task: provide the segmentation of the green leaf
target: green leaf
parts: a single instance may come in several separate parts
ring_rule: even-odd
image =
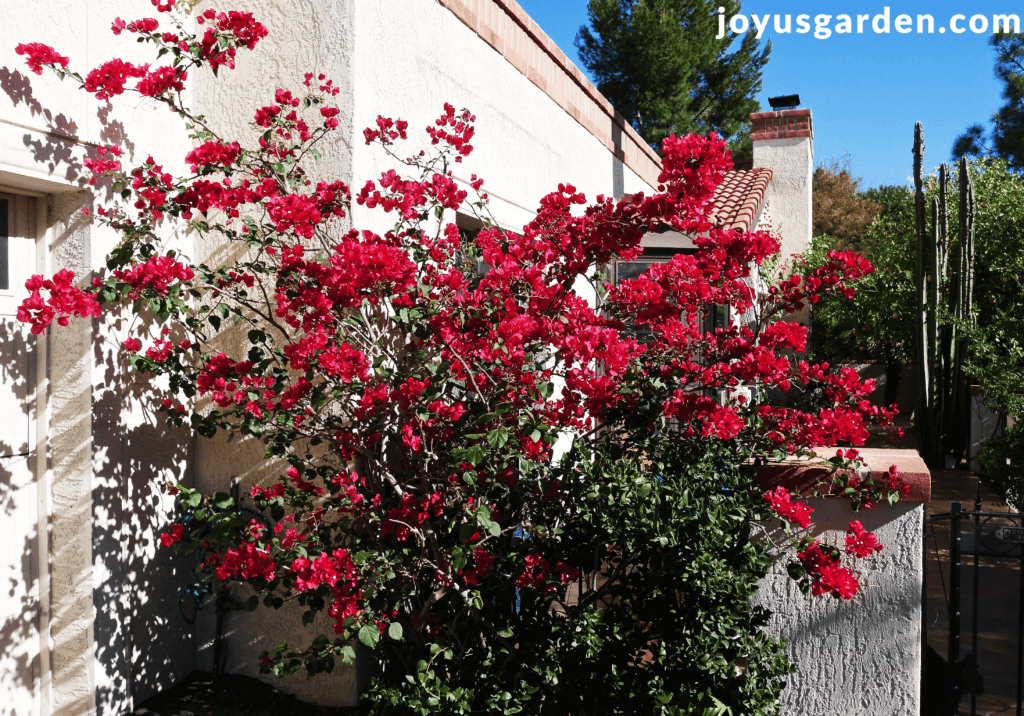
[[[402,625],[398,622],[392,622],[388,627],[387,631],[389,638],[395,641],[401,641],[403,634],[403,630]]]
[[[373,650],[378,644],[380,637],[379,629],[374,625],[368,625],[363,626],[358,633],[358,637],[361,643]]]
[[[489,446],[494,449],[499,449],[503,447],[508,443],[509,437],[509,431],[503,428],[499,428],[491,431],[487,436],[486,440]]]
[[[482,447],[478,445],[475,445],[471,447],[463,450],[455,451],[454,455],[458,460],[463,461],[475,466],[482,462],[485,458],[486,455]]]

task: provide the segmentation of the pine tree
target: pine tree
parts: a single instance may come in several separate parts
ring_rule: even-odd
[[[984,128],[978,124],[972,126],[956,139],[952,151],[954,161],[965,155],[979,156],[990,154],[1006,160],[1012,169],[1019,171],[1024,169],[1024,33],[1005,33],[993,34],[989,42],[996,50],[995,76],[1004,83],[1002,96],[1006,103],[993,115],[994,128],[987,143]]]
[[[761,87],[761,74],[772,50],[770,41],[762,48],[753,30],[739,40],[729,31],[719,40],[719,7],[724,7],[727,20],[742,10],[737,0],[588,0],[589,26],[581,27],[575,40],[581,61],[596,79],[598,88],[646,141],[658,149],[663,138],[671,134],[716,132],[729,141],[736,160],[750,157],[752,149],[749,134],[749,114],[760,109],[754,97]]]

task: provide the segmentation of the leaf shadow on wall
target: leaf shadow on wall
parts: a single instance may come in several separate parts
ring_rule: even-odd
[[[168,394],[145,376],[130,373],[120,343],[127,334],[125,320],[112,313],[101,320],[108,326],[102,336],[98,328],[93,343],[95,373],[92,402],[94,467],[92,548],[93,552],[96,656],[106,682],[97,673],[97,705],[99,714],[120,714],[174,684],[195,669],[195,630],[178,613],[177,602],[180,589],[188,583],[191,555],[179,555],[159,544],[159,534],[182,514],[161,486],[166,482],[192,484],[190,432],[167,426],[162,415],[151,409]],[[130,333],[148,343],[146,336],[159,335],[159,327],[149,320],[133,324]]]
[[[27,716],[31,714],[34,683],[40,673],[38,623],[38,552],[35,479],[36,465],[35,456],[29,454],[29,422],[35,415],[30,401],[32,376],[30,372],[31,345],[33,341],[26,329],[7,317],[0,321],[0,408],[3,412],[0,434],[0,512],[5,538],[0,544],[0,691],[9,695],[3,711],[11,716]]]

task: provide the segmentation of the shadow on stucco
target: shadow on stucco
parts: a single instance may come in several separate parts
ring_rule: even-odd
[[[124,335],[123,320],[110,322],[109,330],[93,339],[94,381],[92,396],[94,476],[92,495],[93,524],[92,529],[96,650],[97,668],[97,708],[99,714],[119,714],[180,680],[195,668],[194,630],[177,613],[178,592],[188,581],[189,557],[160,546],[158,536],[180,513],[160,487],[166,482],[191,484],[191,443],[187,431],[167,427],[162,416],[149,409],[166,396],[145,376],[133,375],[123,361],[114,336]],[[132,335],[153,333],[152,326],[133,326]]]
[[[34,490],[35,458],[29,454],[29,422],[35,414],[29,401],[32,377],[29,360],[33,341],[24,328],[8,318],[0,321],[0,379],[7,397],[2,408],[4,429],[0,444],[0,518],[5,526],[4,542],[0,549],[4,557],[0,565],[0,690],[13,695],[3,707],[3,713],[13,716],[29,716],[32,707],[30,695],[40,669],[38,652],[38,581],[36,528],[32,506],[36,500]]]
[[[182,679],[195,668],[194,630],[177,614],[176,599],[188,575],[189,558],[159,546],[158,533],[180,515],[177,506],[159,488],[165,481],[191,483],[191,439],[187,432],[167,429],[161,416],[148,409],[164,398],[147,378],[133,378],[119,356],[123,330],[114,308],[84,331],[79,320],[66,327],[53,326],[48,337],[50,392],[49,454],[50,484],[54,512],[48,523],[50,596],[42,608],[49,617],[49,637],[54,646],[47,664],[40,664],[32,646],[39,643],[37,544],[34,528],[19,547],[9,549],[0,570],[0,692],[30,699],[44,666],[52,674],[54,713],[130,714],[135,705]],[[23,103],[46,127],[25,133],[22,142],[41,171],[87,188],[82,161],[96,147],[79,139],[80,129],[76,122],[43,106],[33,94],[29,78],[18,70],[0,66],[0,89],[16,107]],[[72,268],[82,281],[88,280],[94,234],[81,210],[95,195],[111,199],[110,184],[101,182],[91,190],[47,196],[47,248],[52,269]],[[20,408],[29,416],[30,377],[26,368],[35,348],[12,319],[0,324],[0,378],[23,397]],[[27,445],[0,445],[0,514],[7,521],[21,502],[15,472],[7,468],[11,451],[29,452]],[[122,122],[113,119],[109,103],[96,109],[100,141],[135,151]],[[10,703],[0,706],[0,712],[17,716],[31,712]],[[153,328],[144,323],[132,329],[140,338]],[[87,625],[91,619],[93,640],[90,651]],[[34,462],[28,471],[36,493]],[[33,461],[34,454],[16,458]]]
[[[76,122],[63,114],[55,114],[40,103],[33,93],[30,79],[19,70],[0,66],[0,91],[7,95],[15,107],[23,103],[33,116],[44,119],[46,128],[42,138],[33,138],[32,134],[23,135],[23,143],[30,151],[35,162],[48,173],[85,187],[86,179],[83,175],[84,166],[80,154],[76,147],[83,146],[95,152],[95,145],[79,140],[79,128]],[[118,145],[124,149],[129,157],[134,157],[135,147],[123,123],[112,117],[113,105],[107,102],[97,110],[96,115],[100,127],[99,138],[107,145]],[[108,181],[105,187],[109,199],[110,187]]]

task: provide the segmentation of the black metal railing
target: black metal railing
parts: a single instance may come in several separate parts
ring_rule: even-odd
[[[948,618],[947,675],[929,674],[929,689],[947,688],[948,697],[937,716],[959,714],[959,705],[965,691],[970,693],[970,715],[977,716],[977,696],[983,692],[983,676],[979,667],[979,632],[981,561],[986,558],[1004,559],[1017,558],[1019,571],[1018,614],[1016,629],[1017,654],[1016,669],[1016,715],[1021,716],[1024,705],[1024,548],[1024,530],[1021,513],[983,511],[980,487],[972,510],[965,510],[959,501],[950,502],[950,512],[930,516],[931,531],[925,535],[932,537],[940,568],[939,575],[942,579],[941,560],[934,528],[936,522],[949,521],[949,588],[947,593],[943,582]],[[964,554],[973,555],[969,568],[971,573],[970,630],[970,652],[965,655],[962,642],[964,602],[962,584],[965,573]],[[964,550],[965,528],[971,530],[970,549]]]

